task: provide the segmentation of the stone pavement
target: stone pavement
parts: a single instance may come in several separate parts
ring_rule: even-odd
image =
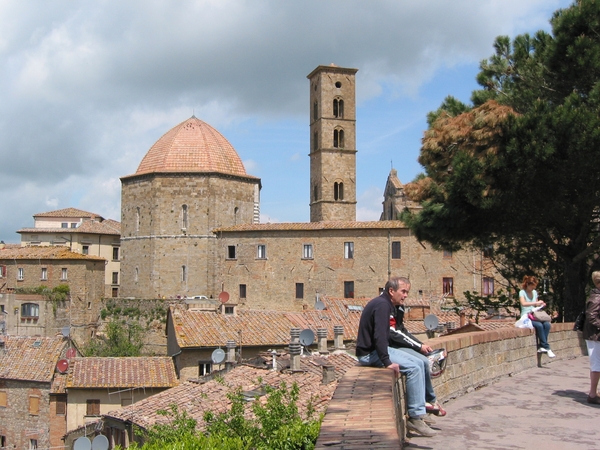
[[[580,357],[558,361],[553,361],[543,355],[543,365],[502,379],[495,383],[447,402],[444,406],[448,413],[446,417],[438,417],[432,427],[439,431],[435,437],[429,438],[409,434],[407,449],[429,449],[452,450],[477,449],[481,450],[516,449],[559,450],[600,449],[600,407],[586,402],[589,388],[589,361],[587,357]]]

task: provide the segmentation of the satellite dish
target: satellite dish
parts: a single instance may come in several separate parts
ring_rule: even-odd
[[[211,359],[214,364],[219,364],[224,360],[225,356],[225,352],[222,349],[218,348],[220,349],[216,349],[212,352]]]
[[[324,310],[326,308],[325,304],[321,301],[320,300],[315,303],[315,309],[318,310]]]
[[[76,350],[73,348],[69,348],[66,352],[66,358],[70,359],[76,357]]]
[[[109,444],[107,437],[101,434],[98,434],[93,440],[91,444],[91,450],[108,450]]]
[[[92,447],[91,441],[86,437],[79,437],[79,438],[75,440],[73,449],[76,450],[91,450],[91,445]]]
[[[425,327],[429,330],[434,330],[438,327],[439,323],[438,317],[433,314],[430,314],[424,318],[424,323]]]
[[[306,347],[310,346],[314,341],[314,335],[313,331],[309,329],[304,329],[300,334],[299,339],[300,343]]]
[[[221,302],[221,303],[225,303],[229,300],[229,296],[228,292],[224,291],[222,291],[219,295],[218,297]]]
[[[62,328],[61,332],[64,337],[68,337],[70,333],[70,327],[68,326],[66,326]]]
[[[56,367],[59,373],[63,374],[67,372],[69,365],[69,364],[67,359],[62,359],[58,361]]]

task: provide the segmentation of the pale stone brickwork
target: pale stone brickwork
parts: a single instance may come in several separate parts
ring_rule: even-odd
[[[202,295],[209,295],[219,291],[217,273],[213,270],[217,263],[214,246],[217,237],[210,231],[217,227],[253,222],[258,179],[219,175],[189,174],[164,174],[123,177],[122,196],[122,246],[123,254],[121,264],[123,281],[122,297],[153,298]]]
[[[355,92],[355,75],[357,70],[333,66],[319,66],[307,76],[310,81],[310,218],[311,222],[338,220],[356,221],[356,115]]]
[[[462,292],[468,290],[481,292],[482,273],[480,269],[485,263],[480,252],[463,251],[452,254],[433,250],[428,244],[420,244],[399,221],[332,223],[319,229],[309,224],[272,224],[266,229],[258,225],[218,230],[219,271],[222,275],[223,288],[229,293],[231,303],[254,309],[300,310],[314,307],[317,294],[335,297],[348,297],[344,282],[353,282],[352,296],[372,298],[378,295],[390,275],[406,276],[412,281],[411,297],[429,299],[443,297],[443,278],[452,279],[454,294],[462,299]],[[400,245],[400,259],[392,258],[392,245]],[[353,258],[347,258],[345,246],[352,242]],[[305,258],[305,245],[312,245],[312,258]],[[296,283],[302,283],[303,297],[297,298]],[[258,246],[264,246],[265,258],[258,258]],[[245,285],[246,297],[240,297],[240,284]],[[228,258],[230,246],[235,248],[235,258]]]

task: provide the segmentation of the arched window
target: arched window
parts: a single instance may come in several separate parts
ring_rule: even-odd
[[[333,117],[338,118],[342,119],[344,115],[344,101],[340,99],[334,99],[333,102]]]
[[[188,225],[188,206],[184,204],[183,206],[182,204],[182,229],[187,229]]]
[[[186,265],[182,265],[181,268],[181,280],[182,282],[186,282],[187,280],[187,269]]]
[[[342,200],[344,199],[343,186],[343,182],[335,182],[334,185],[334,199],[335,201]]]
[[[333,147],[336,148],[344,148],[344,131],[341,129],[335,129],[334,132]]]
[[[134,280],[136,282],[138,282],[139,278],[139,268],[137,267],[135,267]]]

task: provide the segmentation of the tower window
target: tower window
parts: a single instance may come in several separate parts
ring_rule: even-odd
[[[181,268],[181,280],[182,282],[186,282],[187,280],[187,269],[186,265],[182,265]]]
[[[343,100],[339,99],[334,99],[333,102],[333,116],[336,118],[343,118],[344,114],[344,109],[343,111],[344,104]]]
[[[315,152],[318,148],[318,132],[315,131],[313,134],[313,149]]]
[[[136,231],[139,231],[140,229],[140,209],[138,206],[136,209]]]
[[[344,131],[340,129],[335,129],[337,130],[334,130],[333,144],[334,148],[344,148]]]
[[[304,244],[303,247],[303,259],[313,259],[313,248],[312,244]]]
[[[313,121],[316,121],[318,116],[318,103],[316,100],[313,105]]]
[[[257,246],[257,259],[266,259],[266,245],[262,244]]]
[[[335,83],[335,87],[337,88],[341,88],[342,84],[340,81],[338,81]]]
[[[227,258],[230,259],[236,259],[236,249],[235,245],[229,245],[227,248]]]
[[[336,201],[345,199],[344,198],[344,193],[343,182],[335,182],[334,185],[334,200]]]
[[[313,188],[313,193],[314,201],[317,201],[318,199],[318,186],[316,183]]]
[[[354,250],[354,246],[353,242],[345,242],[344,245],[344,258],[347,259],[353,259]]]

